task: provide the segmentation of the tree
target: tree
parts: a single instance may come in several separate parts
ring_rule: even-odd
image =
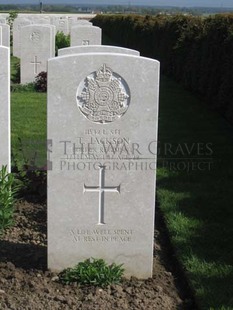
[[[9,14],[8,19],[7,17],[7,21],[10,27],[10,28],[12,32],[13,24],[14,20],[17,18],[18,14],[17,12],[13,11],[12,10]]]

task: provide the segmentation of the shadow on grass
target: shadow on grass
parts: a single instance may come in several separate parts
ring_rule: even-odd
[[[232,264],[233,260],[233,228],[231,223],[233,216],[232,212],[233,208],[228,204],[223,204],[215,197],[216,191],[214,191],[213,196],[208,199],[208,193],[211,186],[211,182],[206,180],[198,186],[187,184],[182,184],[183,191],[179,191],[175,189],[180,182],[180,177],[169,177],[169,183],[164,180],[158,181],[158,195],[165,218],[167,226],[171,235],[172,242],[175,247],[177,256],[182,263],[191,281],[192,286],[196,291],[197,298],[204,309],[211,306],[218,310],[222,307],[229,307],[233,305],[233,268]],[[218,192],[220,195],[221,189]]]
[[[160,247],[155,249],[154,256],[158,255],[162,263],[166,270],[172,272],[174,279],[175,284],[180,296],[184,302],[180,309],[197,310],[197,305],[193,297],[194,293],[188,281],[182,266],[178,260],[170,239],[169,233],[166,226],[163,215],[159,207],[157,202],[156,204],[155,215],[155,225],[160,232],[156,238],[155,242],[159,241]]]
[[[161,85],[160,108],[159,139],[162,152],[159,156],[158,165],[157,195],[160,207],[163,213],[178,258],[186,269],[188,276],[195,291],[197,299],[202,309],[232,309],[233,303],[233,245],[233,202],[232,198],[233,178],[233,166],[232,162],[233,152],[233,131],[231,126],[214,111],[210,111],[206,105],[202,103],[175,83],[164,78]],[[190,170],[190,164],[207,162],[212,164],[203,166],[195,164]]]

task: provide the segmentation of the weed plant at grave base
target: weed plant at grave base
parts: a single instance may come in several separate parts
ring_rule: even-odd
[[[96,286],[105,287],[112,284],[119,284],[121,280],[124,270],[121,265],[117,265],[114,263],[108,266],[103,259],[95,259],[91,258],[93,259],[88,259],[83,262],[78,263],[75,267],[64,270],[60,275],[60,280],[64,283],[69,284],[73,282],[76,282],[81,285],[92,285]]]
[[[14,183],[15,181],[13,174],[8,173],[7,170],[7,166],[2,166],[1,170],[0,171],[0,234],[2,233],[4,229],[5,229],[13,224],[14,204],[15,200],[15,196],[17,192],[17,188]]]
[[[47,174],[46,167],[38,167],[36,163],[36,152],[35,157],[28,160],[25,156],[23,148],[21,141],[21,146],[15,154],[12,154],[12,158],[13,170],[15,174],[17,181],[20,185],[19,195],[24,198],[28,200],[36,201],[42,203],[46,202],[47,194]],[[20,158],[19,154],[23,156],[23,162],[20,162],[19,158]]]

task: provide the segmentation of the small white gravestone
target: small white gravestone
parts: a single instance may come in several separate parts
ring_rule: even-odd
[[[52,37],[53,39],[51,41],[51,46],[52,52],[51,57],[55,57],[56,43],[56,26],[52,25],[50,25],[50,26],[52,30]]]
[[[20,61],[21,73],[21,83],[23,84],[33,82],[35,78],[39,73],[43,71],[47,71],[47,60],[54,56],[55,38],[55,30],[54,26],[48,25],[33,25],[35,24],[21,27],[21,52],[20,50],[21,57]]]
[[[86,20],[82,20],[74,17],[68,17],[69,32],[71,32],[71,28],[74,26],[91,26],[94,25],[90,22]]]
[[[30,14],[29,16],[28,14],[28,18],[32,21],[33,24],[37,24],[50,25],[51,21],[50,23],[50,17],[48,16],[44,16],[40,14],[39,15],[35,14]]]
[[[48,173],[48,267],[58,271],[91,257],[104,259],[109,263],[123,263],[126,277],[135,276],[139,278],[149,278],[152,274],[154,230],[156,158],[158,114],[159,74],[159,63],[155,60],[137,56],[111,53],[88,53],[57,57],[48,61],[48,139],[52,140],[53,149],[49,159],[52,163],[52,168]]]
[[[6,24],[0,24],[0,26],[2,29],[2,44],[3,46],[10,47],[10,26]]]
[[[74,26],[75,26],[77,19],[78,18],[70,17],[69,15],[68,19],[69,33],[71,32],[71,28]]]
[[[107,53],[118,53],[134,55],[138,56],[140,55],[139,51],[134,50],[126,48],[113,46],[101,45],[86,45],[84,46],[77,46],[69,47],[61,49],[58,50],[58,56],[62,56],[71,54],[82,53]]]
[[[75,25],[92,26],[93,25],[90,21],[78,19],[75,23]]]
[[[0,16],[0,24],[6,24],[6,18],[1,18]]]
[[[33,20],[35,19],[32,19],[33,24],[48,25],[52,24],[50,23],[50,19],[40,18],[36,18],[38,19]]]
[[[102,32],[101,28],[93,26],[73,26],[71,29],[71,46],[90,45],[101,45],[102,37]]]
[[[0,122],[1,126],[0,135],[1,150],[0,153],[0,168],[3,165],[7,165],[9,173],[11,168],[10,155],[10,49],[7,47],[0,46],[0,85],[1,83],[0,92]]]
[[[69,28],[68,19],[66,18],[56,17],[58,18],[51,18],[51,24],[52,24],[56,27],[56,31],[58,32],[62,32],[66,35],[70,34],[69,33]]]
[[[21,28],[24,26],[30,25],[32,22],[28,19],[20,17],[18,17],[14,20],[13,25],[13,56],[20,58],[20,44],[21,46],[20,34]]]

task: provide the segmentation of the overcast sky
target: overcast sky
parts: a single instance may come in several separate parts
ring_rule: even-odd
[[[61,3],[66,4],[71,3],[76,4],[80,3],[101,4],[129,4],[133,5],[135,4],[140,5],[144,4],[145,5],[168,6],[192,7],[194,6],[217,7],[233,7],[233,0],[143,0],[88,0],[65,0],[67,1],[61,0],[43,0],[41,1],[45,4],[56,3]],[[32,3],[36,4],[39,3],[39,0],[0,0],[0,4],[7,4]]]

